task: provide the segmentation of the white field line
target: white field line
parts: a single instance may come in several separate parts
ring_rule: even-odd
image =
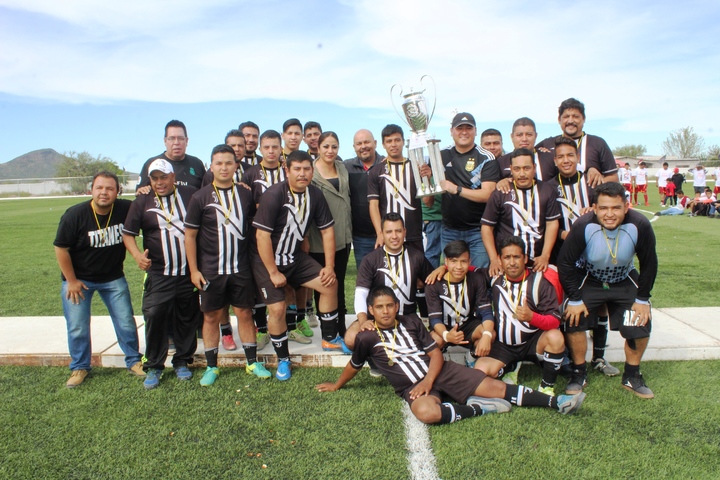
[[[436,460],[433,453],[427,427],[414,416],[408,404],[404,402],[403,411],[406,439],[406,447],[408,451],[408,469],[413,480],[434,480],[439,479],[436,464]]]

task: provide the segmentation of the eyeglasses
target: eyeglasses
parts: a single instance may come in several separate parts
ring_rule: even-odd
[[[187,137],[181,136],[172,136],[170,137],[166,137],[166,141],[171,142],[169,143],[174,143],[177,141],[178,143],[182,143],[186,141],[187,139]]]

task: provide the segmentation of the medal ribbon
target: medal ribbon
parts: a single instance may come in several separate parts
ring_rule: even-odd
[[[385,340],[376,322],[375,327],[380,339],[382,345],[388,358],[388,365],[391,366],[394,364],[394,360],[396,343],[396,336],[398,324],[397,320],[395,320],[395,324],[393,330],[392,348],[389,352],[385,344]]]
[[[516,184],[513,180],[513,185],[515,190],[516,196],[518,200],[518,204],[525,213],[523,216],[524,224],[526,226],[529,224],[528,220],[530,216],[531,209],[534,202],[535,186],[535,180],[531,188],[531,195],[529,203],[527,208],[523,205],[524,201],[524,195],[522,196],[523,200],[521,203],[521,198]]]
[[[165,212],[165,208],[163,203],[161,197],[158,196],[157,192],[154,191],[156,198],[157,199],[166,221],[170,226],[174,211],[173,204],[173,196],[176,192],[176,188],[174,185],[173,189],[173,193],[167,197],[169,205],[169,215]]]
[[[388,264],[388,268],[391,274],[391,278],[393,282],[393,288],[396,288],[399,282],[400,276],[400,266],[402,263],[404,255],[404,246],[403,246],[396,263],[395,270],[394,272],[391,261],[389,256],[387,250],[384,249],[386,260]]]
[[[98,229],[100,231],[101,243],[104,243],[105,239],[105,231],[108,227],[110,223],[112,215],[114,208],[114,202],[111,206],[111,208],[104,230],[100,225],[93,201],[91,201],[91,206]]]
[[[226,211],[224,212],[225,218],[225,224],[227,225],[229,222],[229,218],[234,201],[235,195],[235,181],[232,182],[232,194],[230,202],[227,208],[223,205],[222,198],[213,180],[213,187],[215,191],[218,198],[219,205]]]
[[[527,269],[525,269],[524,273],[519,285],[518,292],[516,299],[512,301],[512,284],[506,274],[504,277],[506,288],[506,292],[508,293],[508,297],[512,303],[513,318],[517,319],[517,309],[520,304],[522,297],[523,291],[526,285]]]
[[[612,264],[618,264],[617,256],[619,239],[619,231],[616,232],[615,243],[615,251],[613,252],[609,239],[606,233],[606,229],[603,227],[601,227],[606,243],[612,259]]]
[[[454,289],[450,282],[448,277],[447,284],[449,293],[452,304],[452,306],[456,316],[455,319],[456,323],[460,323],[459,321],[461,314],[460,312],[462,308],[462,302],[464,298],[464,294],[466,289],[467,277],[464,277],[459,296],[457,300],[454,297]]]

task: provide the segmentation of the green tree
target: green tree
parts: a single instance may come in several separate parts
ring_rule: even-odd
[[[716,144],[713,144],[707,148],[707,152],[706,154],[708,159],[711,160],[720,160],[720,145]]]
[[[638,144],[637,145],[631,144],[627,144],[620,147],[613,149],[613,154],[617,157],[631,157],[636,158],[646,154],[647,150],[646,146]]]
[[[108,171],[119,175],[122,174],[122,169],[112,159],[99,155],[95,158],[89,153],[85,151],[79,153],[72,151],[63,154],[64,159],[59,163],[56,169],[56,177],[71,177],[66,181],[70,186],[72,193],[86,193],[87,189],[87,185],[93,175],[101,171]]]
[[[700,158],[704,152],[704,140],[702,136],[696,133],[692,127],[684,127],[670,133],[667,139],[662,144],[664,153],[682,158]]]

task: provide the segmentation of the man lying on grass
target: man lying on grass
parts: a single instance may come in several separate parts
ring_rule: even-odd
[[[374,319],[375,329],[363,331],[357,334],[354,352],[351,359],[336,382],[318,384],[315,389],[322,392],[338,390],[355,376],[368,358],[372,359],[377,367],[393,386],[396,393],[408,402],[414,415],[422,422],[428,424],[444,424],[478,415],[509,412],[512,403],[519,406],[540,406],[555,409],[564,414],[571,414],[579,409],[585,397],[584,393],[552,397],[520,385],[508,385],[499,380],[488,377],[482,371],[468,368],[452,362],[445,362],[438,346],[416,315],[398,316],[399,302],[391,288],[383,286],[372,289],[368,297],[368,308]],[[443,402],[445,398],[459,403]]]

